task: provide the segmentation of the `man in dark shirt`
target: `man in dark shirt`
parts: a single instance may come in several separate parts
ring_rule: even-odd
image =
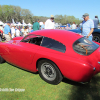
[[[39,20],[38,19],[35,23],[34,21],[33,27],[33,31],[39,30],[40,26],[39,24]]]

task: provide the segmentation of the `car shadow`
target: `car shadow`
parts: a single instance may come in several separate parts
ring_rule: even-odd
[[[66,78],[63,78],[62,82],[66,83],[71,85],[80,86],[84,85],[85,83],[84,84],[70,80]]]
[[[100,86],[100,77],[97,73],[97,75],[93,77],[89,83],[85,84],[83,84],[71,81],[72,80],[64,79],[62,82],[69,84],[70,84],[70,88],[71,87],[69,91],[68,88],[69,87],[65,87],[63,90],[62,89],[60,93],[61,93],[59,97],[60,97],[59,100],[61,100],[61,98],[68,98],[68,100],[100,100],[100,88],[99,90]],[[67,92],[70,91],[69,93]],[[66,94],[61,94],[64,93]]]
[[[33,72],[22,68],[14,65],[8,62],[5,62],[12,66],[24,71],[34,74],[39,74],[37,70],[37,72]]]

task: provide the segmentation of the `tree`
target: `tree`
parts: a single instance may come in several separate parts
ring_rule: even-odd
[[[8,21],[12,21],[13,18],[15,22],[22,22],[22,20],[26,21],[24,22],[28,24],[29,23],[33,23],[33,21],[35,21],[39,19],[40,21],[45,22],[48,18],[49,17],[39,16],[33,16],[33,14],[27,9],[22,9],[22,8],[18,6],[8,5],[0,5],[0,20],[4,22]],[[62,25],[66,25],[68,23],[73,23],[74,22],[78,24],[81,22],[79,19],[74,17],[75,16],[71,16],[63,15],[65,16],[59,15],[55,15],[54,17],[56,18],[54,19],[56,23],[61,23]]]

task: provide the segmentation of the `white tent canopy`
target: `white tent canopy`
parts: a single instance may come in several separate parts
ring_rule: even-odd
[[[25,23],[21,24],[24,26],[27,26],[27,24]]]
[[[29,23],[26,25],[31,26],[33,25]]]
[[[20,22],[16,25],[21,26],[22,24]]]

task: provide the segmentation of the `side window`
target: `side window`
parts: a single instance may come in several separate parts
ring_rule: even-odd
[[[55,40],[50,38],[44,37],[42,42],[41,46],[52,49],[58,51],[65,53],[66,49],[65,45],[64,45],[61,43]]]
[[[41,45],[41,42],[43,37],[42,36],[30,35],[26,37],[20,42],[24,42],[32,44]]]
[[[41,45],[42,37],[37,37],[35,38],[31,38],[29,41],[29,43],[39,45]]]

